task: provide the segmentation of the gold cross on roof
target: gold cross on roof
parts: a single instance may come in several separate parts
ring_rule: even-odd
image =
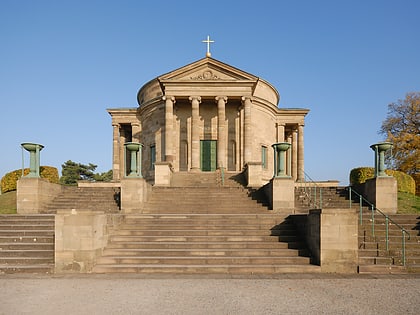
[[[202,42],[207,44],[207,48],[206,57],[211,57],[210,48],[210,43],[214,43],[214,40],[210,40],[210,36],[208,34],[207,39],[208,40],[203,40]]]

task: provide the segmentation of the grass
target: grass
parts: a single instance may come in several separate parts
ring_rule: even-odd
[[[420,214],[420,196],[412,195],[413,194],[399,192],[398,195],[398,214]]]
[[[17,206],[16,205],[16,191],[14,191],[10,192],[4,193],[0,195],[0,214],[15,214]]]
[[[406,193],[398,192],[398,214],[420,214],[420,196],[418,196]],[[16,191],[11,191],[13,192],[8,192],[0,195],[0,214],[16,214]]]

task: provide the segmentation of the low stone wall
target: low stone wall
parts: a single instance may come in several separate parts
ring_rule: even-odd
[[[101,256],[103,250],[108,243],[109,231],[120,223],[122,216],[114,214],[106,214],[101,211],[95,211],[85,210],[83,211],[69,210],[58,211],[55,217],[55,273],[85,273],[90,272],[96,263],[97,259]]]
[[[297,215],[292,217],[299,230],[305,239],[308,246],[312,254],[313,259],[312,263],[320,265],[322,272],[331,273],[357,273],[358,259],[358,222],[357,211],[350,209],[324,209],[320,210],[311,210],[308,215]]]
[[[46,205],[54,199],[62,190],[62,186],[58,184],[51,183],[47,180],[42,178],[33,178],[23,177],[18,180],[17,185],[17,213],[22,214],[40,213]]]

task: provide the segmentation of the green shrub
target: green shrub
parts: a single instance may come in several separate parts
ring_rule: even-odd
[[[17,188],[17,180],[21,177],[22,173],[21,169],[15,170],[4,175],[1,180],[1,192],[3,193],[11,191],[15,191]],[[59,183],[59,177],[57,168],[49,166],[40,166],[40,177],[48,180],[52,183]],[[29,168],[24,168],[24,175],[29,174]]]
[[[412,194],[415,194],[416,189],[416,185],[414,180],[411,176],[400,171],[390,170],[385,170],[386,174],[393,177],[397,179],[398,192],[404,192]],[[356,185],[365,183],[369,179],[374,178],[375,174],[375,171],[373,167],[360,167],[351,170],[350,175],[350,185]]]

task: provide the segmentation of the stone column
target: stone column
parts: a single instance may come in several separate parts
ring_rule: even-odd
[[[163,100],[165,100],[165,161],[168,162],[172,162],[175,158],[174,154],[173,137],[173,106],[175,102],[175,98],[170,96],[165,96],[164,95]]]
[[[285,140],[285,124],[278,124],[277,127],[277,143],[284,142]]]
[[[197,96],[193,96],[188,99],[191,101],[192,108],[191,131],[191,171],[200,171],[200,150],[199,117],[199,104],[201,101],[201,97]]]
[[[141,143],[141,128],[140,123],[131,123],[132,133],[132,142],[137,142]]]
[[[218,106],[218,141],[217,154],[218,168],[227,168],[227,155],[226,153],[227,143],[226,124],[225,105],[227,101],[227,97],[219,96],[215,98],[217,102]]]
[[[297,163],[298,165],[298,169],[297,180],[303,181],[305,179],[304,168],[304,126],[303,124],[299,124],[298,129],[298,159]]]
[[[252,157],[252,136],[251,115],[251,108],[252,102],[250,97],[242,97],[242,99],[244,106],[244,164],[245,164],[251,161]]]
[[[292,178],[296,181],[298,177],[298,137],[297,133],[298,133],[297,129],[294,129],[292,132]]]
[[[113,128],[113,180],[120,180],[120,130],[120,126],[117,122],[112,124]]]

